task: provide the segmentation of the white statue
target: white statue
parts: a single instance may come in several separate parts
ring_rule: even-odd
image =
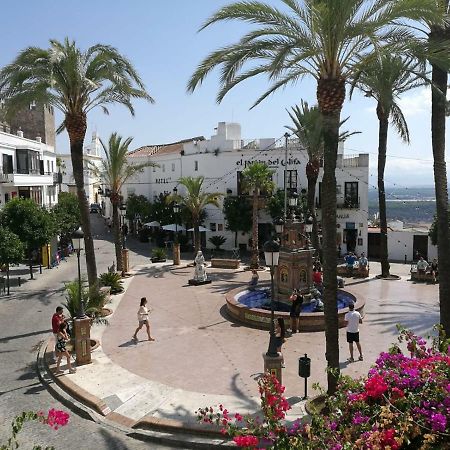
[[[205,267],[206,267],[204,256],[203,257],[202,251],[198,251],[195,260],[195,272],[194,277],[195,281],[202,282],[206,281],[207,280],[207,276]]]

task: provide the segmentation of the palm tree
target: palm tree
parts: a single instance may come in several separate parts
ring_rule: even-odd
[[[210,193],[202,192],[202,187],[204,180],[204,176],[196,177],[189,176],[180,178],[177,183],[185,187],[186,193],[184,196],[179,194],[172,194],[168,196],[166,200],[168,203],[175,202],[180,204],[188,209],[191,214],[193,223],[194,233],[195,252],[198,252],[201,248],[199,231],[201,214],[204,209],[207,205],[213,205],[219,208],[220,207],[219,198],[223,195],[218,193]]]
[[[301,106],[297,105],[291,108],[291,112],[287,110],[294,126],[286,126],[298,139],[303,148],[307,150],[308,160],[305,170],[308,182],[307,197],[307,204],[308,212],[311,216],[313,221],[313,228],[311,236],[312,244],[316,251],[319,251],[320,245],[318,235],[318,223],[315,211],[315,192],[321,164],[323,158],[324,142],[322,122],[322,118],[319,109],[316,105],[310,108],[306,101],[301,100]],[[339,133],[339,141],[345,141],[348,137],[361,132],[351,132],[345,131]],[[340,122],[340,127],[349,119],[347,118]]]
[[[264,191],[269,193],[273,191],[275,185],[272,179],[273,170],[269,169],[267,164],[255,162],[242,171],[242,177],[244,189],[249,191],[253,197],[252,204],[252,255],[250,268],[259,268],[258,217],[260,194]]]
[[[378,189],[381,239],[380,240],[381,277],[386,278],[390,277],[390,266],[388,260],[388,245],[385,188],[384,180],[389,122],[390,119],[400,137],[404,142],[409,144],[409,130],[404,116],[397,101],[400,95],[411,89],[425,85],[423,69],[423,65],[412,59],[406,59],[395,55],[385,54],[380,56],[374,55],[373,59],[367,62],[362,71],[355,75],[350,94],[350,98],[355,86],[364,92],[366,97],[373,97],[377,102],[376,112],[379,122],[378,167]]]
[[[109,187],[113,213],[113,228],[117,266],[119,272],[123,271],[122,248],[122,244],[120,228],[119,206],[121,195],[121,189],[126,182],[135,175],[142,172],[147,167],[154,167],[156,164],[149,162],[138,164],[130,163],[127,158],[129,147],[133,139],[130,137],[124,140],[116,133],[112,133],[110,137],[107,146],[101,139],[100,141],[106,155],[106,159],[102,160],[100,167],[93,165],[90,168],[93,173],[102,180],[105,185]]]
[[[64,120],[58,131],[67,130],[69,137],[73,170],[81,212],[81,222],[84,235],[86,254],[86,261],[89,285],[97,286],[97,273],[93,241],[90,224],[89,206],[84,187],[83,145],[87,127],[87,115],[92,109],[99,107],[108,114],[107,106],[116,103],[124,105],[134,116],[133,99],[140,98],[153,102],[139,76],[129,61],[112,46],[97,44],[82,52],[75,43],[67,38],[62,42],[50,39],[50,48],[29,47],[20,52],[13,62],[0,70],[0,98],[4,100],[8,118],[34,101],[51,105],[63,112]]]
[[[188,91],[194,91],[215,67],[221,67],[220,88],[216,98],[219,103],[233,87],[243,81],[258,75],[265,74],[273,84],[258,98],[253,106],[257,105],[272,93],[290,84],[294,84],[307,75],[312,76],[317,82],[317,99],[324,130],[324,172],[322,184],[323,194],[322,214],[324,274],[324,310],[326,318],[326,355],[328,368],[328,389],[329,393],[335,392],[339,370],[339,359],[336,270],[337,259],[336,246],[336,181],[335,174],[339,134],[340,113],[345,99],[345,84],[364,63],[365,57],[375,45],[378,49],[385,39],[398,44],[414,37],[414,33],[394,19],[401,18],[416,20],[427,18],[433,21],[437,16],[435,0],[373,0],[369,1],[357,0],[303,0],[302,5],[296,0],[281,0],[286,12],[259,1],[240,1],[221,8],[204,23],[202,30],[214,23],[234,19],[258,25],[257,29],[250,31],[237,42],[212,52],[199,65],[188,82]]]

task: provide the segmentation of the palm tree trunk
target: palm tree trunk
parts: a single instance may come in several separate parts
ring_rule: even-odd
[[[445,155],[445,132],[446,110],[447,78],[447,72],[434,65],[432,67],[432,79],[433,85],[438,87],[441,93],[432,88],[432,113],[431,120],[432,144],[434,163],[434,173],[436,200],[439,274],[439,292],[440,314],[440,321],[447,336],[450,336],[450,246],[448,216],[448,201],[447,178]]]
[[[308,210],[311,215],[313,223],[312,231],[311,236],[311,242],[313,247],[316,251],[317,254],[319,251],[318,227],[317,218],[315,212],[315,193],[317,181],[318,177],[307,173],[308,191],[307,198]]]
[[[253,192],[253,198],[252,221],[252,247],[251,268],[257,269],[259,266],[259,259],[258,236],[258,216],[259,198],[258,191],[256,188]]]
[[[345,97],[345,80],[319,79],[317,89],[317,94],[319,109],[322,115],[324,130],[324,171],[322,183],[322,222],[323,244],[323,270],[325,330],[326,344],[326,357],[328,369],[327,377],[328,387],[328,393],[332,394],[336,391],[339,374],[339,342],[337,296],[337,256],[336,247],[337,243],[336,222],[336,178],[335,174],[339,136],[340,113]]]
[[[82,114],[74,116],[66,114],[65,121],[65,125],[69,135],[73,173],[77,189],[77,194],[80,207],[81,224],[84,235],[85,253],[88,281],[90,288],[94,288],[98,287],[97,272],[94,245],[91,229],[88,199],[87,198],[84,186],[84,172],[83,149],[83,145],[87,127],[86,119],[86,115]]]
[[[388,278],[390,274],[390,266],[388,260],[388,242],[387,227],[386,204],[386,198],[384,180],[384,176],[386,160],[388,129],[388,118],[382,107],[379,103],[377,107],[377,112],[379,120],[379,135],[378,158],[378,195],[379,203],[380,225],[380,248],[381,270],[381,276],[384,278]]]
[[[113,225],[112,223],[113,229],[114,239],[116,258],[116,262],[117,272],[123,272],[122,247],[122,242],[120,228],[120,221],[118,203],[116,198],[112,203],[113,221]],[[118,198],[118,194],[115,194],[117,198]]]

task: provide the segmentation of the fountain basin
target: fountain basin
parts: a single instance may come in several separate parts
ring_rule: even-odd
[[[270,308],[266,309],[260,306],[264,303],[270,304],[270,297],[267,296],[267,289],[262,288],[249,291],[246,286],[231,290],[226,295],[226,304],[228,312],[234,319],[249,326],[261,329],[269,329],[271,313]],[[300,332],[313,331],[325,331],[325,317],[323,312],[312,312],[309,304],[303,304],[299,321]],[[345,314],[349,311],[348,306],[349,302],[355,303],[355,309],[363,315],[365,301],[342,289],[338,289],[338,325],[340,329],[345,326],[344,318]],[[275,301],[275,318],[284,318],[287,326],[289,326],[289,305],[282,302]],[[277,311],[277,305],[281,310]]]

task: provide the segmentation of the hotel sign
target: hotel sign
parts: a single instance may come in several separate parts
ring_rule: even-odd
[[[259,160],[249,159],[245,160],[242,158],[236,162],[236,166],[241,166],[245,168],[255,163],[260,163],[265,164],[269,167],[277,168],[281,166],[282,167],[286,167],[286,161],[282,158],[277,158],[265,160]],[[301,161],[297,158],[290,157],[287,161],[287,165],[300,165]]]

